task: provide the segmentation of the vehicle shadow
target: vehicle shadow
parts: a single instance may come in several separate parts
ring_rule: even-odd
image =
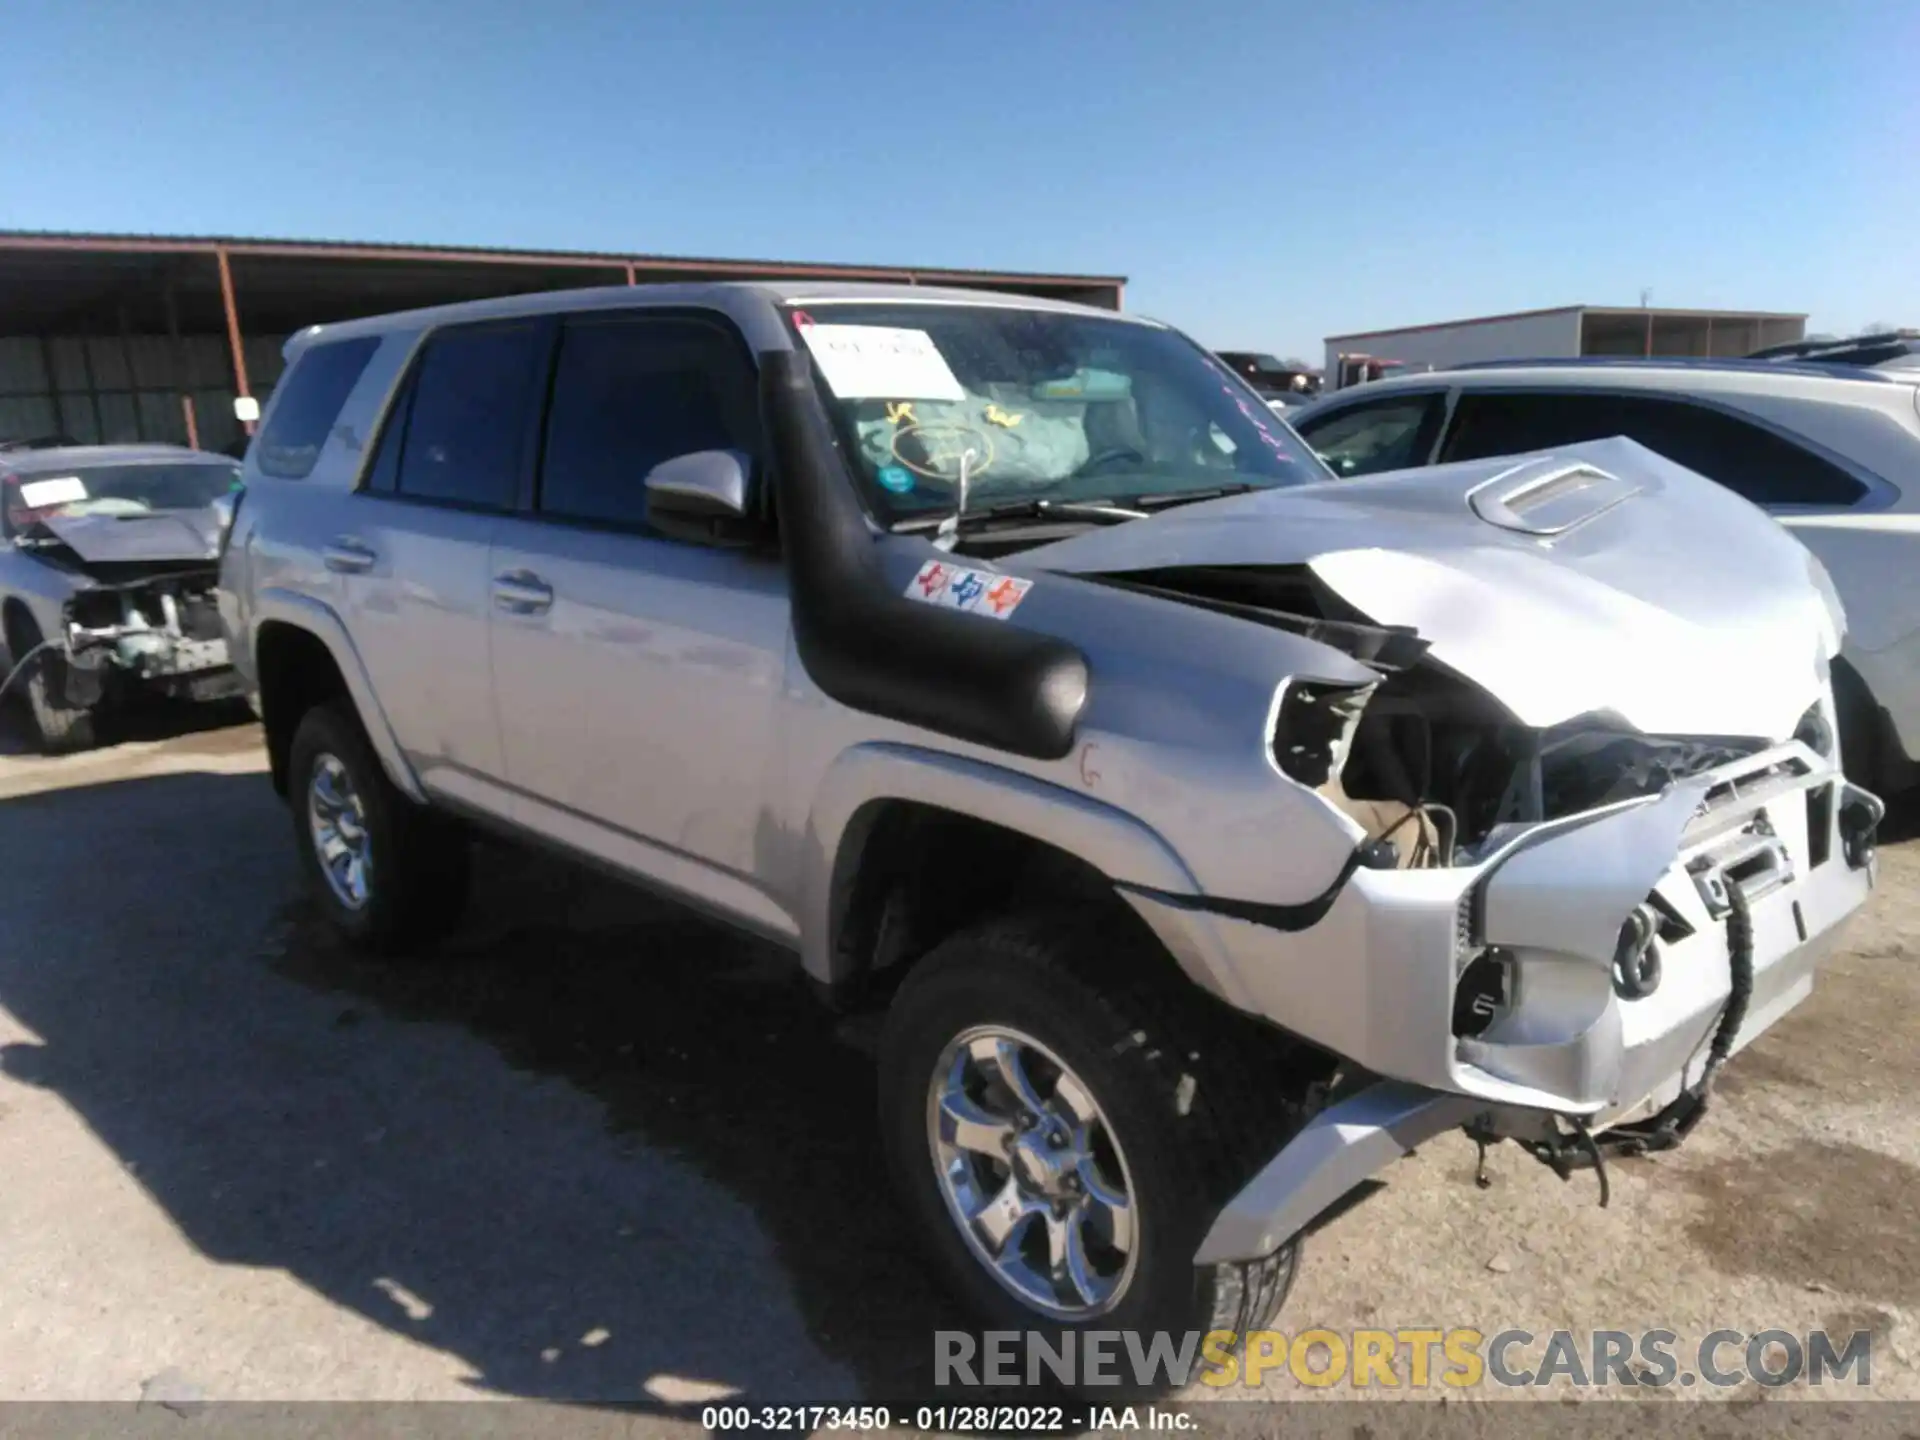
[[[1915,788],[1886,798],[1886,812],[1879,828],[1878,836],[1882,843],[1894,843],[1920,837],[1920,788]]]
[[[468,1364],[476,1389],[513,1395],[679,1407],[734,1391],[744,1400],[896,1400],[928,1392],[934,1329],[964,1324],[934,1286],[885,1185],[873,1121],[871,1066],[782,955],[568,864],[501,845],[480,848],[474,914],[432,958],[379,964],[342,949],[297,894],[285,814],[262,777],[190,773],[69,789],[0,803],[0,850],[22,857],[0,897],[0,1002],[43,1041],[0,1051],[6,1075],[54,1091],[81,1116],[200,1250],[219,1263],[278,1268],[337,1303]]]
[[[125,703],[102,715],[96,732],[101,748],[128,742],[163,740],[250,723],[254,718],[244,699],[199,703],[155,697]],[[39,755],[41,750],[23,700],[12,690],[0,702],[0,758]]]

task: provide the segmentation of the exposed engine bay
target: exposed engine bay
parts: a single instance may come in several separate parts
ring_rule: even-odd
[[[64,662],[53,674],[66,705],[87,708],[100,701],[111,684],[136,681],[143,689],[194,699],[217,699],[239,693],[240,681],[232,672],[217,606],[219,512],[214,508],[150,511],[110,496],[85,501],[86,511],[13,512],[13,552],[61,578],[35,584],[43,604],[52,601],[38,622],[48,648]],[[140,483],[160,485],[174,469],[215,477],[196,484],[224,483],[224,466],[131,467]],[[77,476],[47,483],[79,488],[88,482]]]
[[[1353,686],[1290,681],[1276,707],[1272,740],[1275,761],[1289,777],[1319,792],[1364,828],[1376,868],[1416,868],[1471,863],[1513,828],[1581,813],[1623,800],[1661,793],[1675,782],[1758,752],[1768,743],[1764,737],[1676,737],[1643,735],[1614,715],[1595,714],[1547,728],[1527,727],[1488,694],[1434,659],[1412,628],[1377,626],[1351,609],[1305,566],[1188,568],[1103,577],[1105,582],[1193,603],[1296,632],[1351,655],[1382,674],[1377,683]]]
[[[110,665],[168,689],[195,689],[186,680],[227,665],[228,655],[214,593],[218,571],[195,564],[155,576],[150,565],[144,578],[94,585],[76,592],[63,607],[68,664],[86,671]]]

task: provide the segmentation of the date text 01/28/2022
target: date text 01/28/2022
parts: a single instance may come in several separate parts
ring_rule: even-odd
[[[919,1406],[911,1414],[911,1428],[920,1432],[1016,1434],[1061,1434],[1089,1429],[1183,1431],[1195,1428],[1195,1417],[1182,1410],[1152,1406],[1067,1407],[1059,1405],[957,1405]],[[908,1426],[909,1417],[882,1406],[705,1406],[700,1423],[709,1432],[785,1430],[808,1433],[823,1430],[875,1431]]]

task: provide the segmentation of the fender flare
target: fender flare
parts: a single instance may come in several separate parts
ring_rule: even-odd
[[[343,621],[329,605],[311,596],[278,586],[263,589],[254,600],[249,627],[249,650],[253,652],[262,625],[281,622],[311,634],[328,648],[375,752],[392,783],[411,800],[425,805],[427,795],[406,759]],[[258,663],[256,652],[249,657],[257,677]]]
[[[63,607],[82,587],[66,586],[63,594],[56,595],[46,588],[31,588],[21,585],[8,585],[5,590],[5,603],[0,607],[8,621],[14,613],[22,614],[38,629],[43,639],[64,637]],[[7,632],[0,640],[7,652],[7,663],[9,670],[18,658],[13,652],[10,624]],[[62,639],[61,650],[66,647]]]
[[[956,754],[895,742],[870,742],[842,751],[823,775],[808,817],[802,856],[798,913],[803,964],[810,977],[827,984],[848,978],[849,962],[837,953],[836,908],[856,861],[855,849],[864,837],[854,833],[857,815],[877,802],[896,801],[920,804],[998,825],[1082,858],[1115,884],[1175,894],[1198,894],[1199,888],[1188,867],[1162,836],[1134,816],[1107,803],[1009,769]],[[1196,981],[1219,993],[1221,986],[1212,945],[1195,954],[1195,946],[1162,934],[1176,960]]]

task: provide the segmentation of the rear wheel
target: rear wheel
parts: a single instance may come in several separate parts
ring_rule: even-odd
[[[469,872],[469,843],[458,825],[413,803],[390,782],[349,703],[337,700],[308,710],[296,729],[289,755],[289,790],[296,840],[314,898],[331,923],[357,945],[379,953],[394,953],[438,937],[455,926],[466,902]]]
[[[1122,922],[1104,930],[1067,917],[1031,917],[995,922],[948,939],[909,973],[890,1008],[882,1041],[880,1071],[882,1132],[898,1187],[931,1252],[956,1289],[990,1327],[1051,1332],[1104,1329],[1197,1333],[1259,1329],[1276,1313],[1293,1281],[1298,1242],[1253,1263],[1196,1266],[1192,1259],[1221,1204],[1279,1149],[1305,1112],[1286,1100],[1291,1078],[1275,1063],[1283,1043],[1228,1016],[1209,1015],[1205,1000],[1140,960],[1141,940]]]

